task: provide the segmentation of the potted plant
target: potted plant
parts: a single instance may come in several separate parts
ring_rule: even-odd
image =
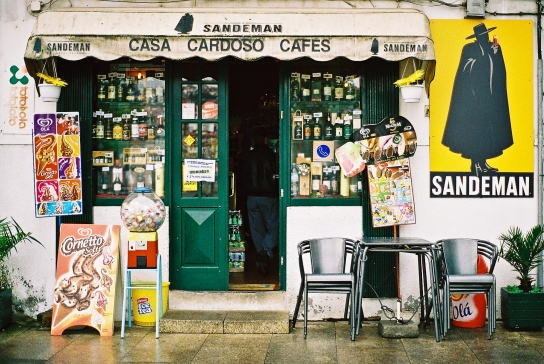
[[[23,231],[19,224],[12,218],[5,218],[0,220],[0,329],[4,328],[10,324],[12,319],[12,292],[7,270],[3,263],[13,250],[16,250],[16,245],[22,242],[36,242],[43,246],[38,240],[31,236],[31,233]]]
[[[41,99],[45,102],[57,102],[60,96],[61,88],[67,85],[67,83],[58,77],[46,75],[40,72],[39,71],[36,75],[41,78],[45,82],[38,85],[40,92]]]
[[[508,262],[519,274],[517,278],[521,281],[519,286],[510,286],[501,288],[501,302],[502,320],[508,327],[524,329],[544,327],[544,291],[532,284],[534,279],[531,275],[531,271],[542,263],[542,253],[544,250],[544,225],[536,225],[525,234],[519,227],[512,227],[505,233],[500,236],[501,244],[499,253],[499,257]]]
[[[423,89],[424,85],[418,82],[423,79],[425,72],[422,68],[415,71],[415,72],[408,76],[400,79],[394,82],[394,85],[400,88],[401,94],[405,103],[415,103],[419,102]]]

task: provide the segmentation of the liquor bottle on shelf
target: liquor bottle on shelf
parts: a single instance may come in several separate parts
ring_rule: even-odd
[[[118,173],[115,173],[115,178],[113,184],[113,194],[117,196],[121,194],[122,186],[120,178]]]
[[[322,100],[322,81],[321,77],[322,77],[321,73],[316,72],[318,73],[312,73],[311,90],[311,101],[321,102]]]
[[[343,134],[343,125],[342,121],[338,116],[335,123],[335,140],[342,140],[344,139]]]
[[[113,125],[112,118],[113,120],[113,115],[109,110],[108,112],[104,114],[105,126],[104,131],[105,139],[110,140],[114,139],[113,138]]]
[[[125,74],[121,73],[117,73],[117,78],[116,101],[120,102],[125,101]]]
[[[155,135],[157,139],[164,139],[165,137],[165,128],[164,124],[163,115],[159,115],[157,116],[158,122],[155,132]]]
[[[152,116],[148,116],[147,121],[147,139],[150,140],[154,140],[155,138],[155,127],[153,122],[153,118]]]
[[[116,93],[117,89],[116,84],[116,73],[110,73],[108,74],[109,82],[107,89],[107,101],[111,102],[116,100]]]
[[[332,125],[331,120],[330,115],[324,128],[324,134],[323,132],[324,140],[334,140],[335,133],[333,123]]]
[[[299,193],[299,187],[300,179],[297,168],[295,163],[292,163],[291,174],[291,196],[297,196]]]
[[[133,141],[137,141],[139,138],[139,120],[137,115],[135,114],[134,113],[132,117],[131,132],[131,140]]]
[[[339,101],[344,100],[344,86],[343,77],[341,76],[336,76],[335,81],[334,97],[336,101]]]
[[[347,101],[351,101],[355,99],[355,87],[353,79],[353,76],[348,76],[346,77],[345,88],[345,98]]]
[[[113,120],[113,139],[119,141],[123,139],[123,131],[122,118],[120,117],[114,117]]]
[[[325,73],[323,76],[323,101],[332,101],[333,99],[332,91],[333,89],[333,75],[329,73]]]
[[[329,168],[324,168],[323,171],[324,172],[322,184],[326,186],[327,188],[327,192],[326,190],[325,194],[330,194],[331,192],[331,181],[329,175]]]
[[[300,101],[300,87],[301,89],[300,80],[300,74],[298,73],[292,73],[291,76],[291,81],[290,85],[291,91],[291,101]]]
[[[320,120],[320,116],[315,116],[316,115],[316,113],[314,113],[314,117],[315,117],[314,122],[313,129],[313,139],[316,140],[321,140],[322,138],[322,128]],[[320,114],[322,113],[317,113]]]
[[[313,197],[317,196],[318,191],[319,193],[320,181],[320,176],[316,174],[314,175],[312,175],[312,194],[311,194]]]
[[[108,167],[102,167],[102,173],[101,171],[102,176],[101,181],[101,191],[99,191],[103,194],[107,194],[109,193],[110,181],[109,170],[111,169]]]
[[[144,112],[140,112],[140,114],[138,118],[139,122],[138,130],[139,140],[143,141],[147,140],[148,134],[147,136],[148,130],[147,132],[146,113]]]
[[[135,92],[136,86],[134,82],[134,78],[132,75],[131,77],[127,77],[127,88],[125,97],[125,101],[129,102],[133,102],[136,101],[135,96]]]
[[[352,136],[353,128],[352,130],[351,120],[351,116],[346,116],[345,121],[344,119],[343,134],[343,138],[346,140],[350,140]]]
[[[96,111],[93,111],[92,120],[92,138],[94,139],[98,138],[96,136],[96,128],[97,120]]]
[[[96,138],[99,139],[104,139],[105,135],[104,124],[104,120],[103,115],[104,117],[104,112],[101,110],[100,110],[96,112],[96,114],[98,118],[96,126]]]
[[[122,117],[123,121],[122,128],[122,139],[123,141],[127,141],[131,139],[131,132],[130,115],[128,114],[123,114]]]
[[[97,99],[100,103],[100,101],[104,101],[106,100],[106,96],[108,84],[108,82],[106,78],[108,76],[104,75],[97,75],[98,80],[97,95]]]
[[[311,89],[310,91],[311,85],[310,78],[311,78],[310,74],[303,74],[302,73],[301,78],[302,101],[310,101],[311,99]]]
[[[293,139],[296,140],[302,140],[303,138],[303,130],[301,124],[302,123],[298,120],[297,119],[294,129],[294,135]]]
[[[303,127],[303,139],[306,140],[311,140],[312,138],[312,126],[310,122],[311,116],[312,115],[305,115],[305,123]]]
[[[339,183],[336,169],[331,171],[330,181],[331,187],[331,193],[332,195],[336,195],[339,194]]]

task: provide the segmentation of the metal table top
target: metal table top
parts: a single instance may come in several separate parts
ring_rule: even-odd
[[[405,248],[409,249],[420,248],[428,249],[428,248],[435,243],[418,237],[358,237],[357,239],[361,241],[362,245],[372,248],[376,247],[376,248],[380,247],[384,248],[388,247],[393,248]]]

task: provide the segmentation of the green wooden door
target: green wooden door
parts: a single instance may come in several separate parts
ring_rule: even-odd
[[[196,60],[172,63],[173,85],[170,97],[171,122],[170,127],[172,138],[170,154],[171,162],[172,199],[170,213],[170,281],[173,289],[196,290],[228,290],[228,247],[227,234],[228,212],[228,129],[227,86],[227,62],[211,62]]]

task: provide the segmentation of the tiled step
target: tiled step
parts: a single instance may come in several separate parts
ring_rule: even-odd
[[[203,333],[230,334],[266,334],[289,333],[289,311],[224,311],[202,310],[168,310],[160,320],[160,333],[186,333],[190,334]]]

